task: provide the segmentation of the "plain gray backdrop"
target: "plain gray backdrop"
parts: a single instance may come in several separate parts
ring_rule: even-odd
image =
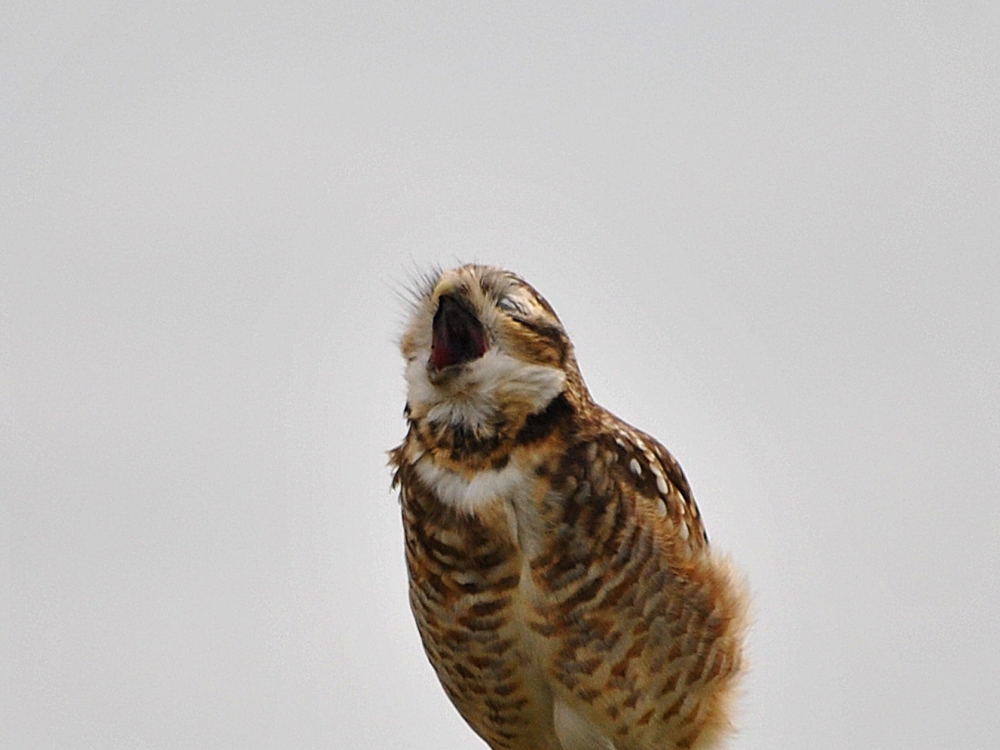
[[[416,271],[473,260],[503,265],[527,277],[561,314],[596,399],[665,443],[685,466],[715,545],[731,554],[751,582],[755,622],[735,749],[997,748],[1000,716],[1000,3],[974,2],[804,3],[241,3],[6,2],[0,17],[0,747],[18,749],[303,748],[469,750],[484,747],[448,703],[425,659],[407,607],[400,518],[384,453],[404,436],[402,363],[394,345],[406,311],[396,295]]]

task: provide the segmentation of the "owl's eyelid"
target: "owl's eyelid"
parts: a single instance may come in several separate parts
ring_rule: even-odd
[[[509,297],[503,297],[498,300],[497,305],[504,311],[512,313],[527,314],[527,310],[517,301]]]

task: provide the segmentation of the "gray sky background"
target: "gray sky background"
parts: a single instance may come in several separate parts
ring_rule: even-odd
[[[406,600],[401,527],[384,452],[402,439],[404,388],[395,342],[404,313],[395,293],[415,269],[476,259],[521,273],[550,299],[575,341],[584,374],[599,402],[662,440],[685,466],[714,542],[746,570],[754,595],[751,664],[735,748],[995,748],[1000,725],[1000,5],[995,2],[811,3],[421,4],[12,2],[0,14],[0,745],[6,748],[323,748],[460,750],[483,747],[447,702],[422,653]]]

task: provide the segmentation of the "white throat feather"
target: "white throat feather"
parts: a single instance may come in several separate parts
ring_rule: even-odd
[[[418,357],[410,361],[407,368],[408,400],[413,418],[424,419],[437,426],[447,425],[465,428],[478,438],[488,438],[494,434],[503,414],[512,409],[528,414],[539,412],[565,388],[566,375],[562,370],[554,367],[527,363],[491,348],[480,358],[467,364],[449,380],[436,384],[431,382],[424,359]]]

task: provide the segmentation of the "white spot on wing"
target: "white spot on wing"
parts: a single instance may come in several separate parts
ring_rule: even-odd
[[[638,461],[634,458],[632,458],[629,464],[630,471],[637,476],[641,476],[642,472],[641,466]]]
[[[665,496],[669,494],[669,485],[662,471],[655,458],[650,458],[649,466],[656,479],[657,488],[660,493]]]

